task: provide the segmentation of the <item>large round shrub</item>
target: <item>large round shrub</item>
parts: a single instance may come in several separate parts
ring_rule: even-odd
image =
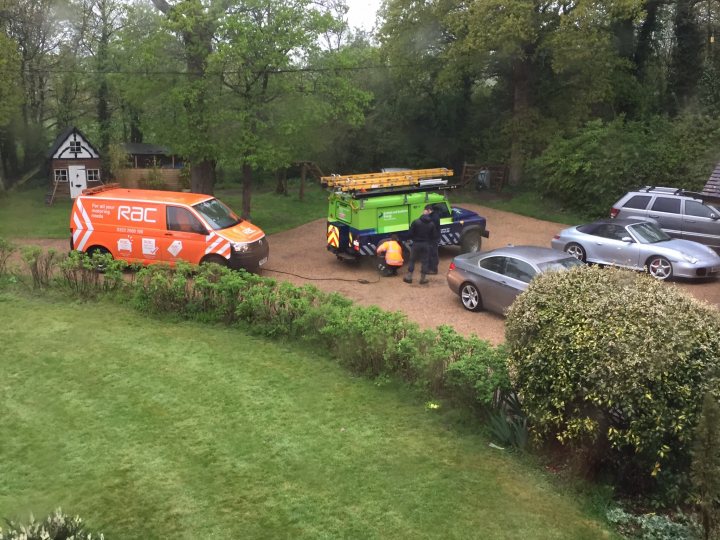
[[[575,456],[581,456],[588,470],[613,471],[618,484],[640,490],[659,488],[666,501],[679,498],[687,481],[692,436],[706,390],[717,391],[720,348],[720,315],[717,310],[686,295],[674,284],[660,283],[645,275],[614,269],[590,267],[567,272],[546,274],[535,280],[513,305],[507,315],[506,338],[509,349],[511,374],[536,437],[543,442],[558,441]]]

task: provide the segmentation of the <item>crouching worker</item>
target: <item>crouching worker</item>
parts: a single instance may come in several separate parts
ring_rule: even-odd
[[[389,239],[383,242],[377,247],[377,254],[379,257],[385,254],[384,259],[378,263],[378,267],[382,275],[386,277],[397,275],[398,269],[401,268],[404,262],[402,254],[402,246],[400,245],[398,236],[394,234]]]

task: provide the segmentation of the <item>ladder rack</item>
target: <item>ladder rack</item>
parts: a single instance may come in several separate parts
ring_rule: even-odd
[[[348,175],[334,175],[321,177],[321,183],[326,187],[345,192],[352,191],[388,190],[389,188],[416,187],[420,189],[424,187],[436,187],[440,184],[447,185],[447,180],[440,180],[441,177],[453,176],[453,170],[445,168],[425,169]]]

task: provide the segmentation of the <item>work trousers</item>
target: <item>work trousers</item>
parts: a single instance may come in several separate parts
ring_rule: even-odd
[[[410,256],[410,261],[408,267],[408,271],[411,275],[414,270],[416,262],[420,263],[421,267],[421,274],[426,275],[429,270],[428,264],[429,262],[429,254],[431,247],[430,242],[418,241],[413,241]]]
[[[438,252],[440,239],[431,241],[429,245],[428,264],[428,270],[431,272],[438,272],[439,260],[439,256]]]

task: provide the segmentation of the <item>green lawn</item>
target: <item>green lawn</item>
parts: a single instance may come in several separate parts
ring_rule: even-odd
[[[59,505],[68,513],[79,513],[93,530],[102,530],[108,538],[459,538],[562,538],[573,539],[610,537],[603,524],[595,520],[578,498],[560,494],[544,476],[505,452],[492,449],[482,437],[453,430],[439,411],[429,411],[410,394],[349,375],[325,358],[308,351],[247,336],[239,330],[188,323],[172,323],[145,318],[129,308],[102,303],[78,303],[20,294],[0,288],[0,386],[0,516],[27,521],[30,512],[40,518]]]
[[[12,192],[5,198],[0,197],[0,237],[9,238],[67,238],[69,234],[69,223],[72,204],[69,199],[58,199],[51,207],[44,204],[46,190],[39,188]],[[269,188],[261,189],[253,194],[251,220],[269,234],[291,229],[313,220],[325,217],[327,212],[327,192],[316,182],[308,180],[304,200],[298,200],[298,181],[290,181],[290,194],[286,196],[277,194]],[[241,190],[238,188],[217,190],[216,195],[239,214],[242,208]]]

